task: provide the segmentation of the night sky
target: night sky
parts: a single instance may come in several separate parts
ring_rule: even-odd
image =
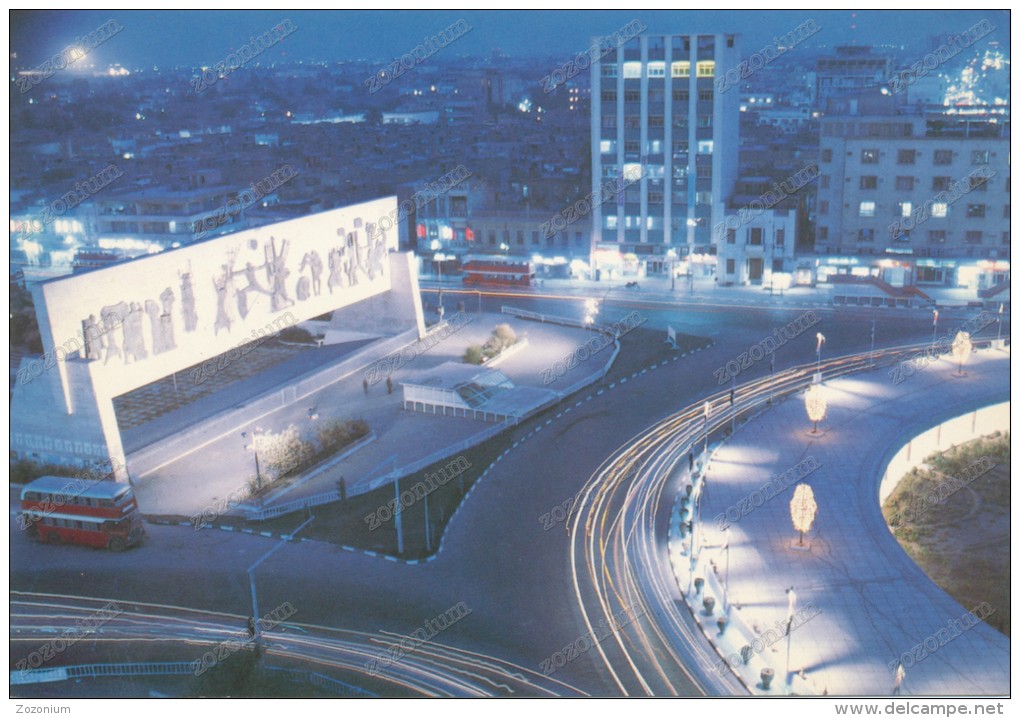
[[[569,57],[588,47],[592,36],[609,34],[637,18],[647,25],[649,34],[712,32],[736,32],[742,36],[742,52],[745,57],[811,18],[823,29],[807,41],[807,45],[892,44],[927,52],[929,34],[960,33],[985,18],[997,28],[985,41],[998,40],[1008,54],[1009,13],[1002,10],[955,11],[937,10],[897,11],[643,11],[464,11],[134,11],[116,10],[96,11],[11,11],[11,65],[22,68],[44,62],[79,37],[114,19],[125,29],[93,51],[91,61],[101,68],[118,63],[130,69],[158,67],[212,65],[229,52],[288,17],[299,29],[259,58],[264,61],[384,60],[399,56],[432,35],[464,18],[473,29],[446,50],[456,55],[486,56],[496,47],[509,56]]]

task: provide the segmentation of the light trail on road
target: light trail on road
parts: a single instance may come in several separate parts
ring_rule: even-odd
[[[658,696],[746,694],[746,690],[733,674],[724,675],[714,670],[718,657],[689,612],[669,559],[668,529],[674,498],[688,479],[682,463],[690,450],[698,454],[707,429],[710,434],[726,427],[736,417],[747,417],[765,410],[773,401],[796,393],[813,381],[817,368],[814,362],[737,386],[731,405],[729,389],[715,393],[669,416],[631,438],[594,472],[578,495],[568,521],[572,586],[586,627],[593,636],[594,626],[624,612],[641,617],[612,631],[612,638],[593,643],[603,664],[621,694]],[[879,350],[830,359],[819,366],[825,380],[881,366],[914,354],[926,344]],[[712,406],[707,423],[703,411],[705,401]]]
[[[390,648],[399,647],[411,637],[389,632],[374,633],[287,621],[263,633],[266,656],[291,659],[361,678],[370,685],[386,684],[399,691],[435,697],[494,696],[587,696],[585,692],[526,667],[495,657],[433,642],[420,643],[378,671],[370,671],[368,665],[386,657]],[[198,646],[194,660],[199,660],[208,647],[243,634],[246,616],[169,605],[128,601],[112,598],[95,598],[13,591],[10,606],[10,644],[42,644],[72,629],[80,621],[113,602],[122,612],[89,632],[82,640],[97,643],[174,643],[173,654],[179,654],[184,646]]]

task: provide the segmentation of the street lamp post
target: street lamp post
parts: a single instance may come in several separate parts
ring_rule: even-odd
[[[939,315],[938,310],[933,310],[933,321],[932,342],[933,346],[936,342],[937,326]]]
[[[871,347],[869,359],[869,363],[870,367],[874,367],[874,358],[875,336],[876,323],[875,320],[872,320],[870,336],[871,342]]]
[[[262,483],[259,461],[257,450],[257,439],[260,431],[259,427],[252,430],[252,440],[251,447],[254,457],[255,469],[256,489],[261,491]],[[247,439],[247,432],[242,432],[241,435],[243,439]],[[245,446],[246,450],[249,447]]]
[[[820,368],[820,354],[822,346],[825,341],[825,336],[819,332],[816,335],[816,371],[817,379],[819,382],[821,377]]]
[[[675,266],[677,255],[675,249],[671,249],[667,252],[667,256],[670,261],[671,289],[671,291],[675,291],[675,281],[676,275],[675,270]]]
[[[711,402],[706,401],[703,408],[704,416],[704,430],[705,434],[704,441],[704,450],[705,460],[707,463],[707,453],[708,431],[708,420],[711,413]]]
[[[786,671],[788,684],[792,681],[790,674],[790,659],[792,639],[792,624],[795,611],[797,598],[793,585],[786,591],[788,598],[788,602],[787,643]]]
[[[256,655],[260,653],[262,639],[261,632],[258,626],[258,620],[259,613],[257,595],[254,576],[254,572],[257,568],[262,563],[278,550],[288,543],[297,533],[314,520],[314,516],[309,518],[299,526],[287,537],[281,539],[279,543],[268,551],[247,569],[247,573],[249,578],[252,607],[252,613],[256,651]]]
[[[446,255],[438,252],[442,246],[439,240],[433,240],[430,246],[434,253],[433,260],[437,264],[438,285],[438,307],[436,311],[441,321],[443,319],[445,311],[443,304],[442,274],[441,270],[443,261],[447,259]]]
[[[724,580],[723,585],[724,589],[723,594],[723,610],[727,612],[729,607],[728,600],[728,583],[729,567],[730,547],[731,531],[728,525],[725,531],[725,537],[724,549],[725,553],[725,559]]]
[[[775,353],[773,352],[770,356],[770,381],[769,404],[771,406],[773,402],[774,396],[774,386],[775,364]]]
[[[1000,303],[998,314],[997,345],[1001,343],[1002,323],[1003,312],[1004,304]]]
[[[735,404],[735,396],[737,383],[736,382],[736,374],[732,376],[733,381],[730,396],[730,408],[732,413],[731,418],[731,437],[735,432],[735,419],[736,415]]]

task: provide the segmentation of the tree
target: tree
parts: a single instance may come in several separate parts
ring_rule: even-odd
[[[292,425],[278,435],[268,431],[255,436],[255,447],[266,473],[270,475],[271,480],[276,480],[305,466],[310,462],[315,453],[314,446],[309,442],[302,440],[297,428]]]

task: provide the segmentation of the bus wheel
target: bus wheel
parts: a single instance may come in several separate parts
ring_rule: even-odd
[[[63,542],[60,534],[52,530],[48,535],[47,539],[50,544],[55,545],[59,545]]]
[[[124,539],[120,537],[111,537],[109,544],[109,548],[111,551],[118,552],[123,551],[126,547],[126,543]]]

